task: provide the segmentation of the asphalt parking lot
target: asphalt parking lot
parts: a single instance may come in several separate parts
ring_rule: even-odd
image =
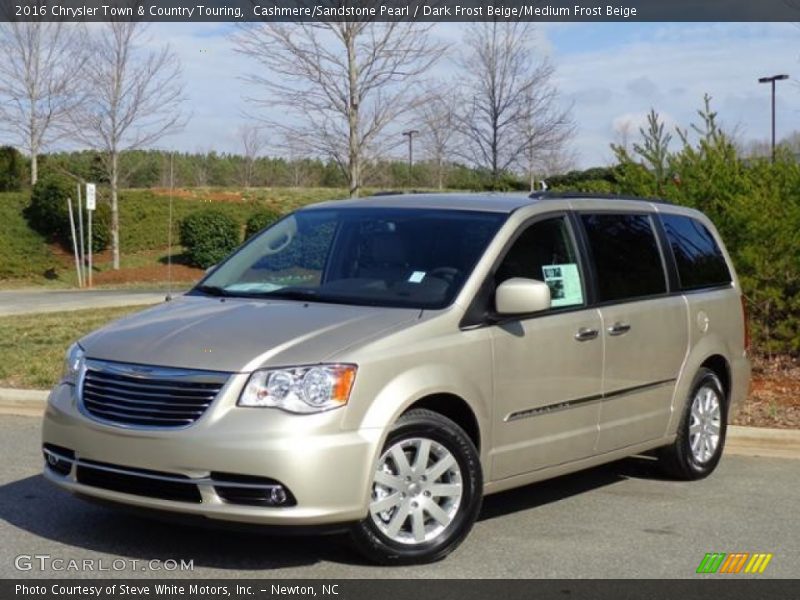
[[[364,564],[341,536],[311,537],[278,537],[160,523],[82,502],[48,484],[40,475],[39,419],[3,416],[0,421],[0,503],[0,577],[107,577],[356,578],[390,577],[407,578],[677,578],[700,577],[694,573],[706,552],[769,552],[775,555],[762,577],[795,578],[800,570],[800,520],[797,515],[800,486],[800,460],[726,455],[716,473],[703,482],[685,483],[663,480],[649,459],[632,459],[486,498],[479,522],[466,542],[448,559],[434,565],[389,569]],[[139,561],[120,572],[37,570],[20,571],[14,566],[18,555],[41,555],[110,566],[114,560]],[[142,571],[142,564],[152,559],[193,561],[194,572]],[[731,578],[744,575],[703,575],[707,577]]]

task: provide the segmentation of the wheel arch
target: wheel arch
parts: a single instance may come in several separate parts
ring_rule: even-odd
[[[720,354],[713,354],[705,359],[700,366],[700,368],[706,368],[712,371],[720,380],[723,387],[724,399],[727,405],[730,403],[731,395],[731,366],[725,357]]]
[[[479,422],[471,406],[461,397],[452,393],[433,393],[416,400],[404,410],[403,414],[415,409],[423,408],[439,414],[451,420],[464,430],[470,438],[478,451],[481,452],[481,435]]]

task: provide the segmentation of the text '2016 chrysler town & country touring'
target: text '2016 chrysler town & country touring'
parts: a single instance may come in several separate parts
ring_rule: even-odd
[[[184,296],[122,319],[84,337],[68,349],[62,379],[50,395],[42,429],[46,479],[76,494],[119,505],[255,525],[346,529],[365,556],[388,565],[442,559],[466,537],[479,512],[482,496],[652,450],[673,477],[698,480],[715,470],[723,450],[728,419],[747,392],[750,374],[743,298],[731,262],[712,223],[698,211],[654,201],[557,195],[391,195],[319,204],[295,211],[253,237]]]

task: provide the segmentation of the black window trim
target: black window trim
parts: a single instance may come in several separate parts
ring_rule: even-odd
[[[733,272],[726,256],[725,261],[731,275],[731,282],[704,287],[684,290],[680,289],[677,268],[672,250],[659,211],[599,208],[595,209],[568,209],[539,213],[523,221],[503,247],[461,319],[459,326],[462,330],[492,326],[515,321],[523,321],[591,309],[714,291],[729,289],[735,286]],[[567,217],[568,229],[575,245],[585,295],[583,304],[556,308],[549,311],[503,317],[492,316],[491,303],[494,293],[493,278],[500,264],[523,231],[537,222],[558,217]],[[598,213],[617,214],[632,214],[646,216],[650,219],[655,234],[666,284],[666,291],[662,293],[602,302],[598,300],[596,269],[581,215]],[[719,240],[714,237],[718,246],[722,247]],[[685,216],[680,213],[663,213]]]

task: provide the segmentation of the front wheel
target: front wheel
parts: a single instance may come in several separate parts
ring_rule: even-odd
[[[457,424],[437,413],[422,409],[415,409],[402,416],[389,434],[373,475],[368,517],[353,527],[352,536],[356,546],[365,557],[380,564],[395,565],[431,562],[444,558],[463,541],[477,518],[482,498],[482,477],[478,453],[471,439]]]
[[[677,434],[677,438],[672,445],[662,449],[660,453],[661,462],[666,473],[676,478],[688,480],[700,479],[710,474],[716,467],[722,455],[725,440],[727,424],[727,404],[723,387],[717,375],[709,369],[701,368],[695,377]]]

